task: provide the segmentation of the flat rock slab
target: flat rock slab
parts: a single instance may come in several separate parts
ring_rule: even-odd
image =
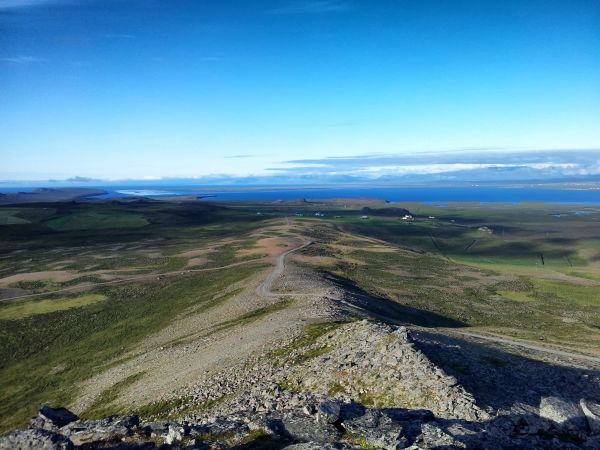
[[[61,407],[57,408],[53,408],[48,406],[43,406],[39,411],[39,416],[44,419],[51,422],[51,423],[60,428],[74,421],[78,420],[78,416],[67,409]]]
[[[296,416],[294,417],[284,418],[283,423],[286,433],[293,439],[297,441],[318,441],[324,443],[332,443],[338,441],[341,437],[342,433],[333,425],[329,424],[316,422],[313,418],[309,417]]]
[[[540,417],[550,420],[565,430],[570,430],[587,431],[588,426],[586,417],[578,404],[569,400],[558,397],[550,396],[552,397],[542,397],[540,402],[539,413]]]

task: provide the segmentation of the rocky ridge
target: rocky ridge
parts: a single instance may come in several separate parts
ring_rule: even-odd
[[[184,399],[166,418],[154,417],[119,416],[96,420],[80,420],[66,409],[42,408],[27,430],[18,430],[0,439],[0,449],[143,448],[252,449],[286,448],[295,449],[328,449],[380,448],[384,449],[519,448],[600,449],[600,405],[595,401],[584,397],[578,402],[556,396],[543,396],[537,409],[521,414],[500,414],[492,408],[479,406],[473,396],[456,379],[430,360],[416,345],[409,329],[365,321],[330,324],[312,327],[320,333],[311,336],[283,342],[280,347],[255,356],[239,367],[230,369],[180,393]]]

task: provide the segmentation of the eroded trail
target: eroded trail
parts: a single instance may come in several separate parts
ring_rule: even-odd
[[[161,399],[186,395],[191,386],[203,385],[216,374],[237,366],[249,357],[299,334],[307,322],[332,320],[333,309],[330,302],[324,298],[328,287],[315,274],[297,273],[299,269],[286,267],[287,257],[292,253],[300,250],[312,243],[294,236],[286,244],[294,247],[270,258],[274,265],[227,289],[235,293],[226,300],[208,308],[187,311],[167,327],[150,336],[133,351],[123,357],[121,362],[87,380],[82,386],[82,395],[70,406],[78,412],[85,411],[100,394],[120,382],[141,373],[142,377],[121,391],[117,402],[122,405],[140,406]],[[279,283],[285,283],[285,292],[278,294]],[[312,292],[310,296],[294,295],[303,291]],[[308,281],[310,288],[304,287]]]
[[[285,268],[285,261],[286,257],[292,253],[300,250],[308,246],[313,242],[307,241],[301,245],[292,249],[288,250],[277,257],[275,267],[267,276],[264,281],[260,284],[257,290],[258,294],[264,297],[277,296],[278,294],[272,292],[272,286],[275,280],[283,275]]]

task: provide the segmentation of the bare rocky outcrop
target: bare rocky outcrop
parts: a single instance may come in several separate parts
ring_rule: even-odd
[[[365,321],[337,325],[313,340],[283,342],[280,347],[261,354],[247,361],[243,368],[228,369],[186,392],[188,400],[172,410],[172,419],[149,418],[141,420],[134,416],[109,417],[101,420],[81,420],[66,409],[44,407],[26,430],[18,430],[0,439],[0,449],[93,449],[157,448],[232,449],[356,449],[363,448],[392,449],[517,448],[600,449],[598,430],[598,404],[588,399],[575,402],[556,396],[542,397],[538,408],[525,409],[519,413],[509,414],[481,408],[473,397],[457,380],[431,361],[416,344],[409,329]]]
[[[364,320],[346,325],[322,337],[308,349],[301,349],[290,354],[291,359],[300,358],[305,354],[323,352],[323,356],[311,359],[282,372],[282,377],[286,384],[306,391],[337,394],[340,398],[360,402],[379,407],[405,407],[430,409],[439,417],[472,420],[488,419],[488,415],[477,406],[473,397],[460,386],[456,379],[437,367],[419,350],[413,345],[406,327],[397,328]]]

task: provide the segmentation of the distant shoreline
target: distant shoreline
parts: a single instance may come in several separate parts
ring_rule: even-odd
[[[369,201],[374,199],[391,203],[503,203],[507,204],[544,203],[594,205],[600,204],[600,189],[574,189],[539,187],[518,187],[461,186],[457,187],[421,186],[400,187],[388,186],[342,186],[244,187],[222,187],[179,186],[159,187],[151,185],[140,186],[100,186],[96,188],[63,188],[13,189],[0,195],[0,204],[67,201],[100,201],[121,200],[130,201],[138,199],[178,201],[195,201],[218,202],[332,201],[338,199],[362,199]]]

